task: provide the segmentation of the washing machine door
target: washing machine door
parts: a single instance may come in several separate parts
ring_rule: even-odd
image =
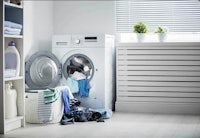
[[[45,51],[41,51],[32,55],[25,65],[25,79],[27,86],[28,84],[29,89],[35,89],[33,90],[42,89],[51,88],[56,86],[61,78],[62,71],[61,68],[61,64],[54,54],[53,56],[53,54],[51,52]]]
[[[64,65],[63,63],[62,71],[65,78],[66,80],[69,77],[73,77],[78,80],[82,79],[86,79],[91,80],[93,78],[94,74],[94,65],[91,59],[85,54],[75,50],[71,53],[69,53],[63,57],[65,57]]]

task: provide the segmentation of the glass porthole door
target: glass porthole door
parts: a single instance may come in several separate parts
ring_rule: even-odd
[[[61,78],[61,65],[59,61],[51,52],[45,51],[40,51],[42,52],[38,52],[31,56],[29,60],[26,63],[25,67],[26,71],[25,70],[26,84],[28,85],[29,89],[44,89],[54,87],[56,86]]]
[[[68,77],[77,77],[77,76],[82,78],[86,77],[84,78],[91,80],[93,78],[94,72],[94,66],[92,60],[87,56],[83,54],[74,54],[72,55],[66,59],[65,63],[63,64],[62,71],[64,75],[64,76],[67,80]]]

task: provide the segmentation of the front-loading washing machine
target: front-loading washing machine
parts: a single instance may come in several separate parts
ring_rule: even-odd
[[[82,106],[93,108],[100,108],[113,109],[113,99],[115,82],[114,79],[114,41],[114,36],[110,35],[101,34],[101,35],[90,34],[90,35],[85,34],[77,35],[54,35],[52,39],[52,52],[58,59],[62,65],[62,76],[59,85],[67,85],[67,80],[70,75],[71,70],[74,70],[74,68],[70,68],[70,66],[74,59],[75,59],[81,62],[88,71],[86,74],[86,77],[89,81],[90,85],[89,96],[85,97],[77,96],[76,98],[80,100]],[[75,69],[76,71],[76,66]]]
[[[87,67],[85,73],[86,79],[88,79],[90,84],[90,89],[88,97],[84,97],[76,96],[81,102],[82,106],[99,109],[100,108],[113,109],[113,97],[114,79],[113,81],[114,73],[114,37],[110,35],[54,35],[52,41],[52,52],[44,51],[40,51],[34,54],[26,61],[25,68],[25,78],[27,87],[26,92],[26,100],[25,98],[26,106],[26,121],[30,123],[54,123],[59,122],[62,116],[63,112],[63,105],[61,97],[54,103],[51,106],[53,107],[48,111],[52,114],[51,120],[47,120],[43,118],[47,113],[40,110],[41,106],[45,106],[41,103],[41,93],[44,89],[57,87],[61,88],[65,88],[67,79],[70,75],[74,68],[69,68],[74,59],[78,60],[81,64]],[[80,66],[80,64],[75,64],[73,65]]]

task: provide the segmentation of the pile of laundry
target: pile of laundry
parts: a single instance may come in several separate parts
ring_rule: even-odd
[[[60,123],[63,125],[71,124],[75,122],[84,122],[91,121],[104,122],[104,119],[108,119],[111,118],[112,114],[112,112],[111,110],[101,109],[95,109],[83,107],[81,106],[81,102],[75,98],[70,94],[70,89],[64,89],[66,90],[62,90],[62,95],[64,106],[64,113]]]
[[[13,35],[20,35],[22,30],[22,25],[20,24],[8,21],[5,21],[4,24],[4,34]]]
[[[109,109],[96,109],[88,108],[81,106],[81,102],[78,99],[74,98],[73,94],[71,92],[69,87],[67,86],[60,87],[45,89],[42,94],[43,95],[43,99],[40,100],[43,101],[43,104],[40,104],[38,111],[39,111],[38,114],[41,122],[45,123],[50,122],[53,118],[52,107],[52,103],[53,103],[59,99],[61,96],[64,107],[64,111],[61,111],[62,117],[60,123],[63,125],[72,124],[75,122],[84,122],[91,121],[104,122],[104,119],[108,119],[111,118],[112,114],[112,111]],[[46,110],[45,111],[45,112],[42,111]]]
[[[76,93],[76,94],[79,93],[81,97],[88,97],[89,95],[90,86],[88,78],[90,76],[91,68],[88,61],[81,57],[74,57],[70,60],[70,64],[67,67],[67,72],[69,76],[67,80],[67,85],[70,89],[73,94]]]

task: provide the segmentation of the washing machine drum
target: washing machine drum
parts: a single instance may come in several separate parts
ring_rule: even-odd
[[[61,78],[62,71],[61,68],[61,64],[57,58],[51,52],[45,51],[41,51],[32,55],[25,65],[25,72],[26,84],[28,85],[29,89],[35,89],[33,90],[42,89],[51,88],[56,86]]]
[[[81,74],[78,75],[74,72],[78,72],[82,74],[81,76],[84,76],[83,78],[88,78],[86,79],[91,80],[93,78],[94,72],[94,67],[93,63],[90,58],[85,55],[78,53],[76,54],[74,54],[67,58],[64,64],[63,65],[62,71],[65,78],[67,79],[68,77],[72,77],[77,79],[78,81],[79,79],[79,75]],[[80,77],[81,78],[83,77]]]

